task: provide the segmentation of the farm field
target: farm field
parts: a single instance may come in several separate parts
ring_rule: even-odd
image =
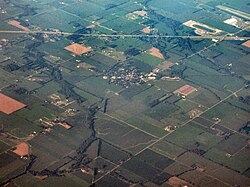
[[[178,187],[182,186],[201,187],[245,187],[250,186],[250,71],[250,4],[248,0],[91,0],[0,0],[0,186],[11,187],[47,186],[106,187]]]

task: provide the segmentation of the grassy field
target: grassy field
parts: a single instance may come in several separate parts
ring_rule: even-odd
[[[187,126],[181,127],[181,128],[176,130],[176,131],[165,138],[165,140],[177,145],[181,146],[182,148],[186,148],[190,147],[192,150],[192,147],[196,147],[195,144],[201,149],[205,149],[206,150],[212,147],[221,141],[221,138],[213,135],[202,130],[189,125],[185,125]]]
[[[130,124],[140,129],[144,130],[149,133],[154,135],[160,137],[166,134],[167,134],[167,132],[160,128],[144,121],[138,118],[134,118],[136,117],[132,118],[126,121]]]
[[[135,59],[139,60],[145,63],[150,65],[150,66],[154,67],[158,65],[162,62],[164,61],[164,60],[153,56],[149,54],[143,53],[145,54],[141,54],[137,56],[135,56]]]
[[[187,152],[178,158],[178,162],[179,161],[186,165],[191,166],[194,164],[195,164],[203,168],[204,168],[205,165],[205,170],[204,172],[217,178],[223,181],[227,181],[230,185],[234,185],[236,184],[243,185],[243,186],[249,182],[249,178],[243,176],[238,173],[220,165],[221,164],[214,163],[214,162],[203,157],[200,157],[193,153],[191,153]],[[220,175],[220,173],[224,173],[224,175]]]
[[[247,103],[250,68],[249,61],[250,48],[240,45],[246,41],[212,40],[206,37],[194,39],[181,36],[197,36],[193,29],[182,24],[191,20],[222,30],[221,35],[239,32],[238,36],[248,36],[250,32],[223,23],[233,15],[218,8],[217,5],[223,5],[249,14],[248,0],[233,1],[229,0],[181,0],[177,1],[167,0],[146,1],[142,0],[113,0],[83,1],[66,0],[62,2],[51,0],[12,0],[0,2],[1,12],[0,19],[4,21],[0,23],[1,30],[19,31],[19,29],[8,24],[10,20],[20,21],[22,25],[33,31],[43,31],[38,33],[17,34],[11,33],[0,33],[0,91],[28,106],[9,115],[0,112],[1,137],[0,146],[0,183],[23,172],[29,161],[14,154],[11,149],[21,142],[27,142],[30,146],[31,154],[37,156],[29,170],[40,171],[47,169],[53,173],[59,168],[64,172],[62,177],[49,176],[44,180],[40,180],[29,171],[11,180],[14,186],[89,186],[93,181],[97,181],[94,185],[99,187],[116,186],[169,186],[168,179],[174,175],[196,186],[245,186],[249,185],[249,162],[248,135],[240,129],[248,123],[250,107]],[[58,116],[73,128],[67,129],[57,125],[45,128],[38,120],[46,118],[51,121]],[[64,48],[74,43],[91,47],[91,52],[77,56]],[[185,85],[193,86],[197,91],[187,96],[174,92]],[[153,46],[164,55],[164,60],[149,54]],[[70,102],[67,106],[57,106],[51,96],[57,95],[61,101]],[[141,29],[150,27],[150,35],[167,35],[171,38],[149,37]],[[174,65],[162,71],[155,68],[164,61]],[[42,32],[57,30],[73,34],[46,34]],[[144,80],[152,70],[157,75],[155,80]],[[114,75],[118,81],[114,84],[109,77]],[[76,103],[79,95],[85,101]],[[135,15],[134,11],[145,13],[145,15]],[[100,36],[96,34],[110,34],[110,36]],[[75,165],[77,169],[67,170]],[[127,83],[131,77],[134,82]],[[84,36],[77,34],[90,34]],[[77,49],[72,50],[77,54]]]
[[[102,77],[91,77],[89,78],[84,80],[77,83],[76,86],[85,91],[87,91],[98,97],[104,96],[108,93],[106,92],[117,92],[121,90],[122,88],[113,84],[109,84],[107,80],[102,79]]]
[[[230,168],[234,170],[242,173],[243,172],[247,169],[249,164],[249,160],[247,155],[249,154],[247,150],[244,150],[240,153],[230,158],[226,156],[226,152],[220,150],[216,148],[212,148],[208,153],[206,153],[205,157],[211,160],[212,160],[217,163],[221,164]]]

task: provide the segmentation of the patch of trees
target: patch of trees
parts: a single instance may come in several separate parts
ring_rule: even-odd
[[[86,123],[88,128],[92,131],[92,135],[95,136],[96,136],[96,132],[94,124],[95,124],[95,116],[98,110],[98,107],[95,106],[95,107],[88,108],[87,122]]]
[[[103,112],[106,113],[107,111],[108,100],[110,99],[106,98],[104,101],[104,107]]]
[[[248,96],[244,96],[246,97],[240,96],[239,99],[240,101],[246,104],[250,105],[250,95]]]
[[[111,3],[104,6],[106,11],[107,10],[123,5],[121,4],[123,4],[127,3],[125,2],[123,3],[117,4]]]
[[[23,54],[22,59],[26,61],[25,65],[20,68],[20,70],[25,71],[32,69],[41,69],[39,68],[49,67],[49,64],[47,64],[45,59],[44,58],[45,54],[36,50],[36,47],[40,45],[36,44],[32,44],[34,45],[30,45],[27,49],[29,49],[28,51],[24,52],[24,56]]]
[[[248,81],[245,81],[244,86],[245,84],[245,88],[249,88],[250,86],[250,81],[246,80]]]
[[[152,108],[157,105],[161,103],[160,102],[159,99],[156,99],[154,100],[149,103],[149,107]]]
[[[59,81],[63,79],[60,69],[57,67],[53,67],[51,71],[51,76],[52,76],[54,80]]]
[[[26,49],[30,50],[27,52],[31,51],[35,51],[37,47],[39,47],[41,44],[41,42],[35,42],[33,43],[28,45],[27,44]]]
[[[175,65],[171,67],[170,76],[171,77],[177,77],[184,78],[184,73],[187,68],[186,66],[180,65]]]
[[[167,17],[161,15],[156,12],[157,11],[152,10],[149,12],[152,17],[157,20],[163,23],[169,28],[170,28],[173,34],[174,35],[178,35],[178,32],[176,31],[181,30],[183,29],[183,26],[181,22],[177,21]]]
[[[161,97],[153,100],[149,102],[148,106],[152,108],[153,107],[163,102],[170,97],[172,96],[170,94],[166,95],[166,94]]]
[[[73,34],[69,36],[68,35],[67,39],[72,40],[74,42],[78,43],[80,38],[81,38],[81,35],[77,34]]]
[[[247,134],[249,134],[250,130],[250,121],[248,121],[245,125],[245,126],[240,129],[239,132]]]
[[[14,95],[17,94],[20,96],[23,95],[23,97],[26,97],[26,95],[31,95],[36,91],[30,91],[23,87],[21,87],[16,84],[12,84],[10,85],[4,89],[7,93],[11,95],[14,94]]]
[[[115,48],[119,45],[113,44],[108,44],[108,46],[112,48]]]
[[[20,22],[21,25],[25,27],[29,27],[31,25],[27,22],[22,20],[23,19],[19,19],[16,21]],[[20,15],[23,16],[23,15],[24,14]],[[26,13],[28,12],[23,12]]]
[[[76,161],[71,165],[71,169],[78,169],[86,165],[92,161],[92,160],[87,157],[87,154],[84,154],[91,145],[96,139],[96,137],[92,135],[88,138],[89,139],[84,140],[81,145],[76,151],[77,155],[72,158]]]
[[[81,143],[80,147],[76,150],[76,154],[73,158],[73,160],[75,160],[76,161],[72,164],[71,169],[78,169],[92,161],[87,157],[87,155],[85,153],[89,147],[90,147],[93,142],[97,140],[95,126],[94,128],[95,120],[95,115],[98,109],[97,107],[93,107],[95,108],[90,108],[88,109],[88,113],[86,118],[86,122],[87,128],[91,130],[91,135],[85,140]]]
[[[35,176],[48,176],[46,177],[57,176],[55,177],[64,176],[60,173],[64,173],[57,170],[51,170],[45,169],[41,171],[31,171],[29,172]]]
[[[82,103],[85,101],[86,101],[86,99],[79,95],[74,91],[74,86],[65,80],[64,80],[60,70],[59,67],[53,67],[51,70],[50,74],[52,78],[58,82],[61,88],[60,93],[61,93],[67,97],[67,98],[71,98],[77,101],[77,103],[81,104]]]
[[[110,4],[105,5],[105,10],[107,10],[117,7],[118,5],[110,3]]]
[[[194,153],[200,156],[204,155],[206,153],[207,152],[201,149],[192,149],[194,150],[190,150],[190,152]]]
[[[125,55],[134,56],[138,55],[142,52],[138,49],[136,48],[131,48],[127,49],[124,53]]]
[[[32,93],[33,92],[29,91],[25,88],[21,87],[17,87],[15,90],[16,93],[20,95],[25,94],[27,95],[31,95]]]
[[[116,178],[121,179],[121,180],[126,182],[132,186],[136,184],[144,184],[142,183],[146,182],[146,178],[145,181],[141,180],[143,181],[139,181],[135,183],[133,180],[127,178],[119,173],[121,171],[117,170],[113,172],[112,171],[111,176],[112,176]]]
[[[61,90],[59,91],[68,98],[71,98],[77,101],[78,104],[79,102],[79,104],[84,102],[86,99],[77,94],[73,89],[75,87],[73,86],[69,83],[66,81],[62,80],[63,81],[60,81]]]
[[[83,36],[80,34],[89,34],[93,31],[92,30],[91,28],[82,28],[76,31],[71,35],[66,38],[75,42],[79,42],[81,37]]]
[[[192,46],[191,40],[188,38],[177,38],[178,42],[178,45],[183,49],[194,51],[193,47]]]
[[[20,65],[19,67],[18,65],[14,63],[9,63],[11,64],[7,64],[6,67],[5,65],[3,69],[9,72],[15,71],[19,69],[20,69]]]

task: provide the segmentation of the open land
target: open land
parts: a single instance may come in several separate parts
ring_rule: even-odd
[[[146,33],[144,34],[149,34],[151,32],[150,27],[144,27],[146,28],[142,29],[142,32]]]
[[[69,0],[27,0],[23,1],[9,0],[0,2],[0,164],[0,186],[69,186],[124,187],[129,186],[164,187],[191,186],[209,187],[250,186],[249,136],[250,132],[250,68],[249,57],[250,25],[249,21],[250,5],[248,0],[146,0],[101,0],[95,1],[83,0],[79,1]]]
[[[29,145],[27,143],[23,142],[23,143],[18,144],[13,152],[20,156],[30,155],[29,154]]]
[[[247,41],[242,44],[242,45],[246,47],[250,48],[250,40]]]
[[[24,31],[28,31],[30,30],[26,27],[22,26],[20,22],[13,20],[9,21],[8,24],[9,24],[23,30]]]
[[[154,47],[153,47],[149,50],[149,54],[151,54],[151,55],[161,59],[164,59],[164,55],[160,52],[160,50]]]
[[[187,96],[196,91],[197,91],[197,89],[189,85],[185,85],[180,88],[174,91],[174,93],[177,93]]]
[[[10,114],[25,107],[26,105],[11,98],[1,93],[0,94],[0,111],[6,114]]]
[[[80,44],[75,43],[73,44],[72,44],[68,46],[67,45],[64,49],[69,51],[72,52],[77,55],[81,55],[90,51],[92,50],[90,48]]]

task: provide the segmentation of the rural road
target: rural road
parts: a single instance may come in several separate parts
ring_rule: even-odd
[[[228,40],[234,40],[241,41],[250,40],[250,37],[246,37],[230,36],[191,36],[187,35],[185,36],[181,35],[177,36],[171,35],[138,35],[120,34],[81,34],[69,32],[65,32],[49,31],[18,31],[4,30],[0,30],[0,33],[13,34],[43,34],[54,35],[58,34],[67,35],[73,35],[71,34],[87,37],[111,37],[130,38],[181,38],[188,39],[186,38],[193,39],[214,39],[221,40],[219,39]]]

